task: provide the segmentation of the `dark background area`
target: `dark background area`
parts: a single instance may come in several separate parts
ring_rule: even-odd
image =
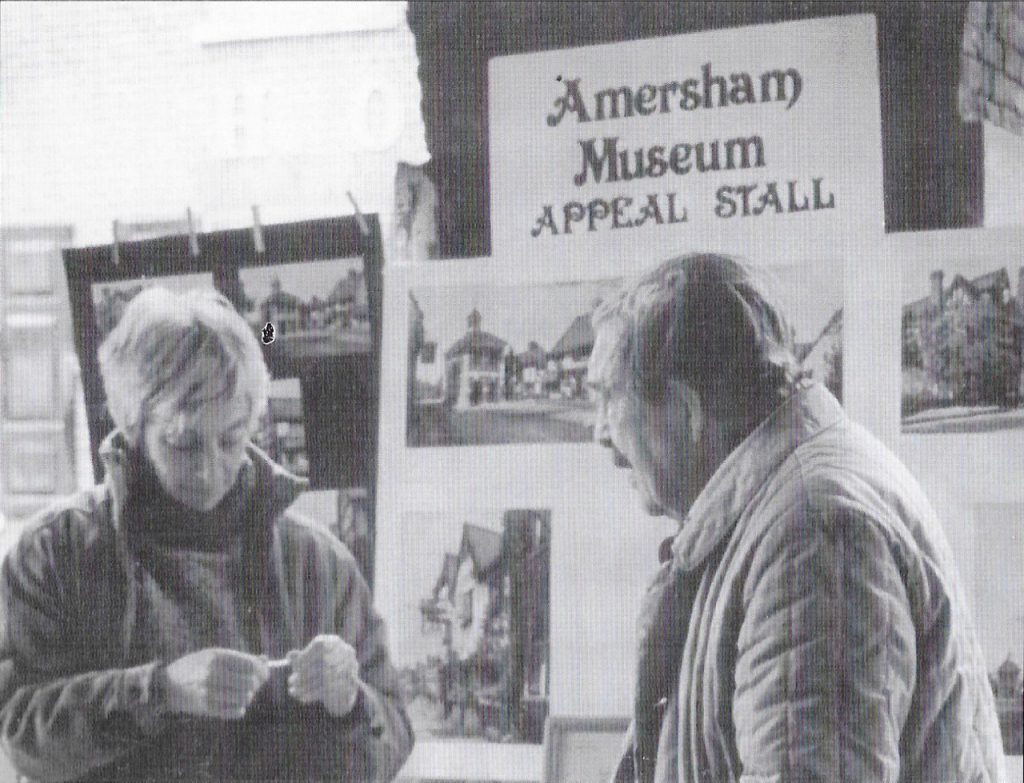
[[[432,2],[412,0],[407,15],[416,38],[428,148],[432,157],[427,169],[438,190],[438,253],[444,258],[490,255],[487,62],[492,57],[741,26],[840,15],[872,13],[877,19],[886,230],[890,232],[981,226],[984,166],[981,125],[962,123],[956,106],[966,2],[673,2],[642,0],[603,2]]]

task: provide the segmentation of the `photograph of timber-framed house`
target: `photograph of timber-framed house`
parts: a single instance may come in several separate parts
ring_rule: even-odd
[[[400,670],[409,713],[417,735],[439,738],[454,737],[500,742],[541,743],[550,690],[550,564],[551,514],[549,510],[513,509],[449,528],[460,535],[436,562],[436,577],[418,603],[419,626],[415,633],[417,654]]]

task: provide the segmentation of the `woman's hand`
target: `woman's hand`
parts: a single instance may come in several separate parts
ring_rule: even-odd
[[[224,648],[208,648],[182,656],[167,666],[164,671],[164,703],[169,711],[207,717],[238,719],[243,717],[255,694],[269,677],[269,669],[264,658]]]
[[[288,689],[292,697],[305,704],[320,702],[335,717],[344,717],[354,708],[357,701],[360,686],[358,661],[353,647],[336,635],[323,634],[316,637],[302,650],[289,652],[288,659],[292,669],[288,679]]]

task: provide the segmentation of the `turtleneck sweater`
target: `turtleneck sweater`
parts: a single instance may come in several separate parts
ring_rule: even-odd
[[[128,499],[123,513],[128,534],[138,540],[143,540],[174,548],[201,551],[221,551],[244,532],[247,522],[248,490],[252,482],[247,466],[243,466],[234,485],[216,507],[206,512],[194,509],[178,501],[165,491],[150,461],[139,453],[131,452],[128,462]]]
[[[133,576],[143,596],[133,635],[131,657],[140,660],[161,659],[167,663],[188,652],[209,647],[223,647],[256,653],[263,653],[253,585],[243,562],[245,526],[255,524],[247,490],[252,478],[244,467],[234,486],[215,508],[207,512],[194,510],[171,497],[162,487],[149,461],[135,454],[128,464],[135,466],[128,476],[128,498],[122,519],[141,566]]]

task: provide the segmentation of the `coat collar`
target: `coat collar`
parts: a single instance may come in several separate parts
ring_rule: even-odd
[[[247,482],[259,507],[268,511],[264,518],[272,521],[292,503],[308,486],[308,480],[294,475],[270,459],[268,455],[253,444],[249,444],[239,476],[239,481]],[[99,448],[99,454],[105,470],[105,485],[112,502],[112,519],[116,528],[123,529],[121,516],[128,499],[128,478],[132,453],[124,433],[116,429],[104,439]]]
[[[688,572],[699,566],[730,531],[754,496],[781,464],[802,443],[824,430],[841,422],[846,417],[839,403],[823,385],[814,383],[798,386],[790,396],[733,450],[715,472],[690,509],[672,546],[677,565]]]

